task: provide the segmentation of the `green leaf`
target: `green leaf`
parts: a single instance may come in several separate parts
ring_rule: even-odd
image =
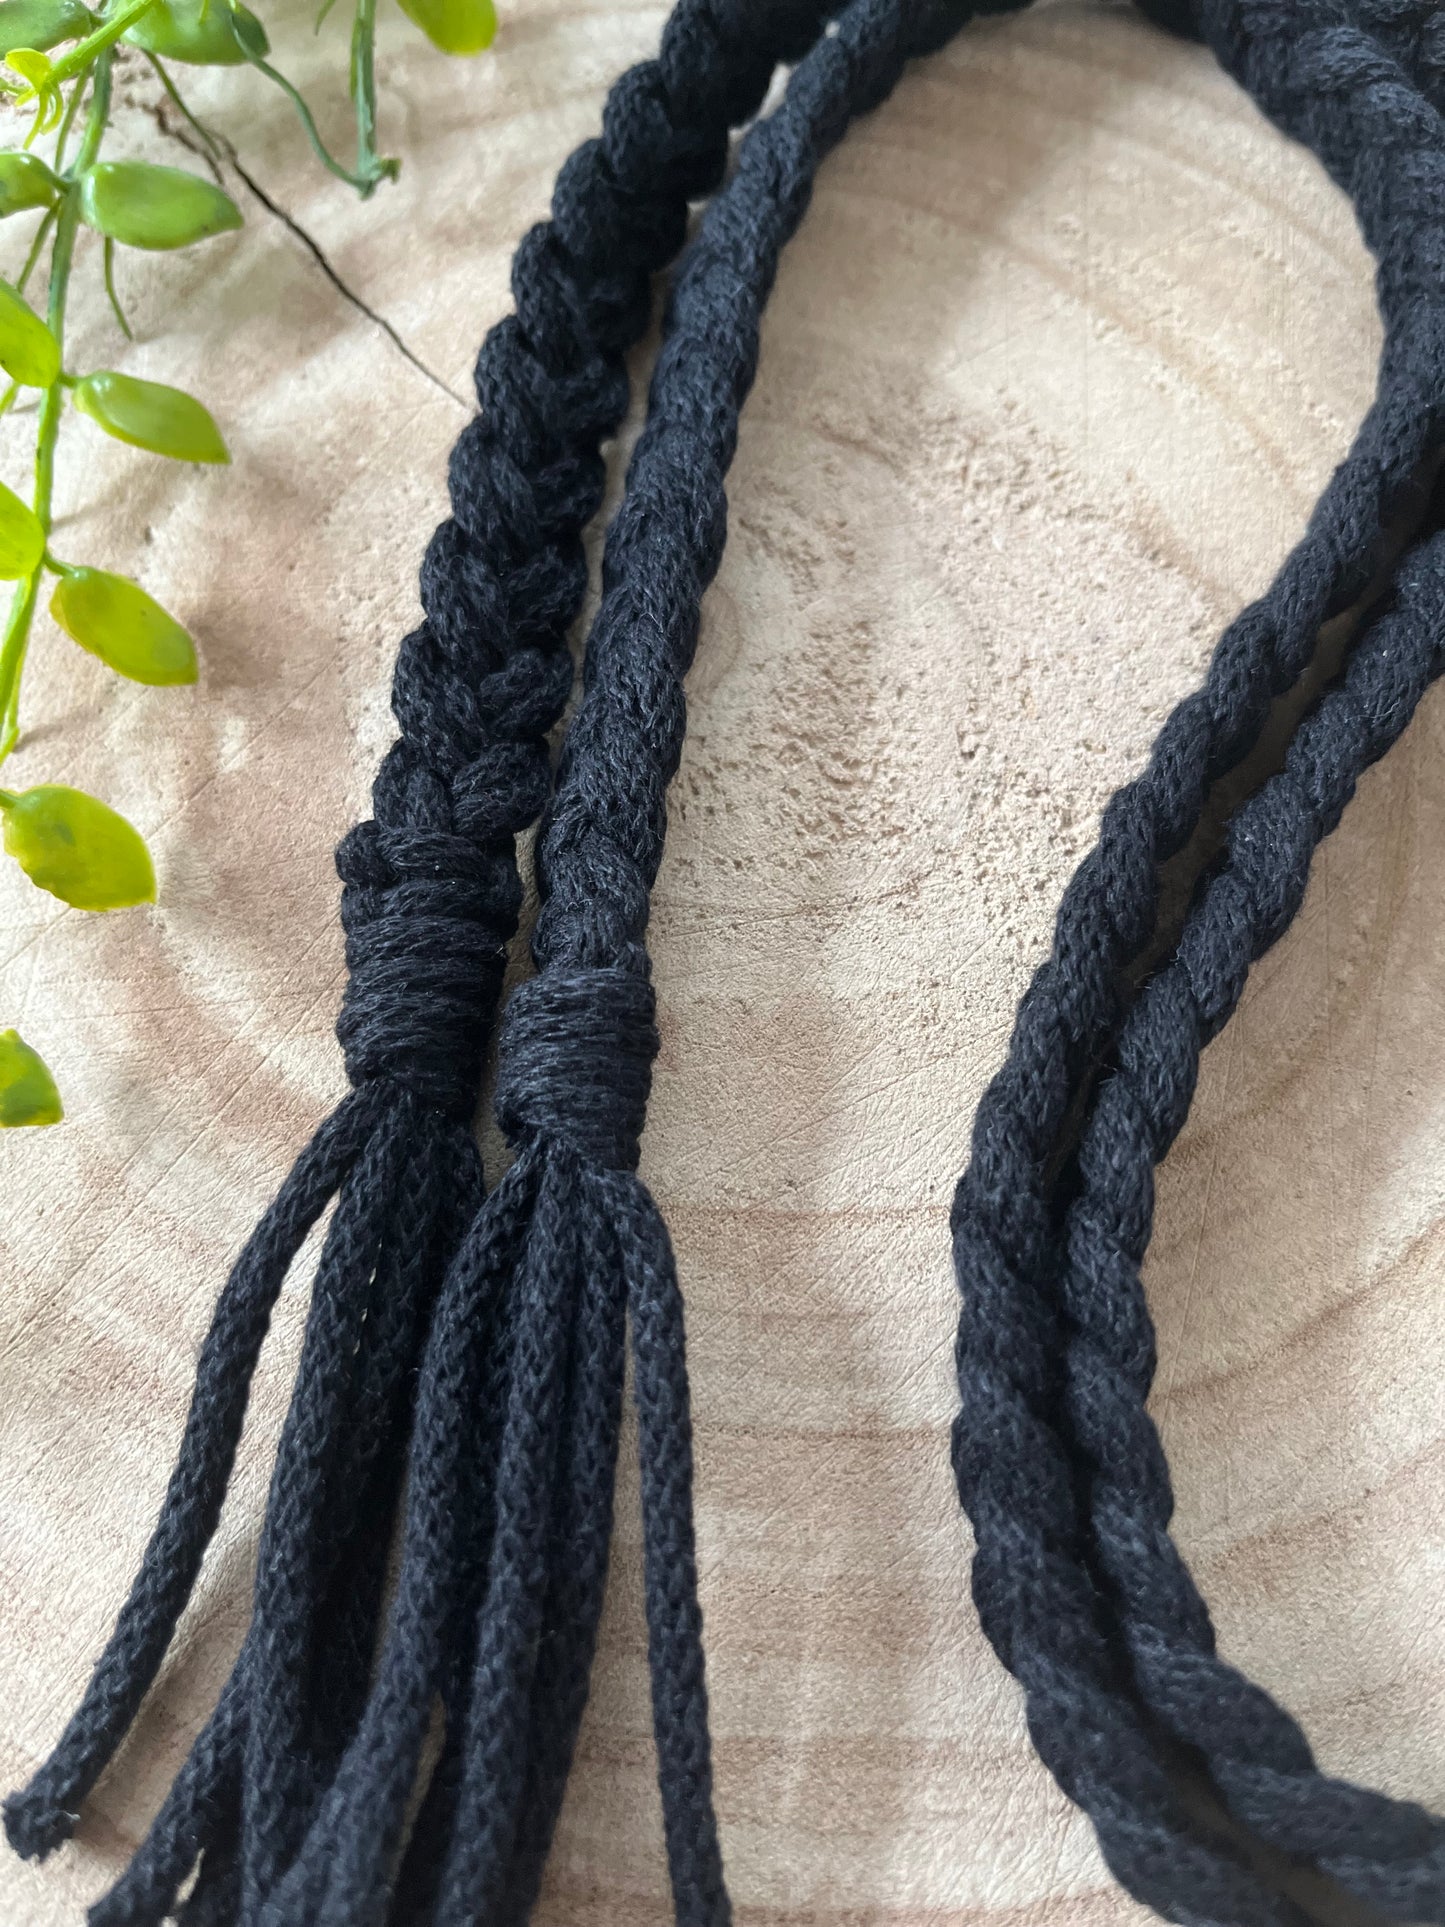
[[[63,1107],[51,1073],[39,1054],[24,1042],[14,1029],[0,1031],[0,1128],[53,1125],[63,1119]]]
[[[30,48],[13,49],[4,63],[27,84],[17,92],[21,104],[31,100],[35,101],[36,115],[26,142],[27,148],[38,135],[49,131],[56,126],[62,117],[65,105],[60,86],[54,79],[55,65],[47,54]]]
[[[41,785],[10,796],[0,794],[4,848],[36,884],[75,908],[102,911],[155,901],[155,877],[150,855],[140,835],[123,817],[84,792],[60,785]]]
[[[4,484],[0,482],[0,580],[16,580],[30,577],[39,565],[45,551],[46,539],[42,525],[29,506]]]
[[[0,218],[38,207],[53,207],[63,190],[63,184],[48,165],[38,156],[21,150],[0,152]]]
[[[62,42],[81,38],[96,25],[96,16],[78,0],[0,0],[0,57],[8,56],[13,50],[25,48],[46,51]]]
[[[135,248],[158,250],[183,247],[242,225],[242,214],[232,199],[212,183],[183,170],[141,161],[100,162],[85,170],[81,178],[80,209],[82,218],[93,228],[116,241]]]
[[[56,381],[60,370],[60,349],[50,329],[11,285],[0,279],[0,366],[20,385],[47,389]]]
[[[127,32],[123,38],[159,57],[192,64],[236,66],[255,54],[264,57],[269,51],[269,42],[261,22],[242,5],[231,6],[227,0],[157,0]]]
[[[399,0],[402,10],[439,50],[445,53],[464,56],[478,53],[490,46],[496,31],[497,19],[493,0]]]
[[[125,577],[89,567],[66,567],[51,598],[50,611],[57,623],[76,642],[122,676],[157,687],[194,683],[198,674],[194,643],[185,629],[136,583]]]
[[[105,369],[78,380],[72,392],[74,404],[118,440],[177,460],[217,464],[229,462],[229,453],[213,418],[199,401],[177,388],[132,377]]]

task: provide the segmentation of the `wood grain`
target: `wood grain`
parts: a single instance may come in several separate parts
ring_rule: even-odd
[[[944,1221],[974,1107],[1100,808],[1201,671],[1216,633],[1287,552],[1369,396],[1378,341],[1367,262],[1342,200],[1209,63],[1122,11],[1071,1],[973,31],[913,75],[831,160],[778,283],[732,483],[732,543],[706,615],[652,938],[665,1034],[644,1165],[675,1233],[689,1303],[719,1796],[739,1921],[760,1927],[1121,1927],[1140,1920],[1028,1747],[1018,1695],[978,1633],[946,1455],[953,1300]],[[342,1079],[331,1031],[343,971],[330,846],[357,812],[388,729],[384,690],[482,329],[505,309],[508,255],[618,68],[655,44],[658,5],[511,0],[494,57],[449,67],[390,22],[382,92],[404,178],[362,208],[309,167],[284,106],[248,77],[198,94],[356,301],[243,185],[248,227],[188,258],[123,264],[140,340],[117,345],[92,285],[73,355],[196,387],[226,423],[237,459],[226,475],[174,472],[74,426],[64,436],[64,553],[136,570],[202,637],[205,667],[195,694],[124,688],[49,630],[38,642],[18,778],[83,781],[135,817],[158,851],[164,894],[155,913],[87,919],[0,873],[3,1008],[57,1067],[71,1112],[65,1129],[5,1140],[0,1373],[0,1782],[19,1781],[58,1733],[127,1584],[168,1474],[199,1338],[228,1259]],[[1304,1716],[1328,1766],[1445,1806],[1445,1427],[1439,1274],[1445,1250],[1444,702],[1437,692],[1322,853],[1304,912],[1207,1058],[1193,1119],[1165,1170],[1147,1280],[1162,1335],[1157,1409],[1178,1476],[1180,1538],[1217,1612],[1223,1647]],[[115,1874],[178,1765],[240,1640],[264,1485],[305,1307],[300,1275],[283,1298],[225,1524],[163,1679],[71,1848],[38,1871],[0,1858],[0,1920],[60,1927]],[[539,1920],[546,1927],[666,1920],[640,1618],[634,1476],[621,1488],[613,1583],[582,1751]],[[153,95],[131,72],[121,145],[156,152]],[[277,37],[319,87],[321,67],[299,19]],[[20,423],[0,435],[0,471],[21,478]]]

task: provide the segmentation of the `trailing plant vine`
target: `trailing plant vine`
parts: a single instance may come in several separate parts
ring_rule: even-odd
[[[115,249],[171,250],[193,246],[242,224],[241,210],[221,186],[188,171],[146,160],[103,160],[117,45],[139,48],[171,100],[213,154],[216,146],[186,104],[171,68],[175,64],[253,68],[286,93],[321,164],[366,198],[400,165],[377,148],[375,0],[356,0],[350,37],[349,82],[356,125],[356,160],[350,168],[329,151],[300,90],[272,63],[266,29],[239,0],[112,0],[98,13],[79,0],[0,0],[0,88],[33,114],[24,147],[0,153],[0,219],[32,212],[40,217],[23,267],[13,284],[0,279],[0,366],[9,384],[0,395],[0,415],[9,414],[22,391],[38,391],[30,503],[0,482],[0,580],[15,584],[0,640],[0,767],[19,741],[22,677],[43,592],[57,628],[124,678],[158,687],[193,683],[198,672],[194,642],[184,627],[131,578],[61,556],[53,547],[52,501],[57,443],[68,403],[114,439],[174,460],[217,465],[230,461],[222,434],[203,402],[177,388],[103,368],[80,374],[65,366],[67,309],[78,242],[86,230],[98,238],[100,277],[121,331],[131,336],[113,276]],[[0,841],[33,883],[75,908],[103,911],[154,901],[157,884],[150,854],[137,830],[102,801],[68,785],[42,784],[17,791],[0,787]],[[0,1031],[0,1127],[57,1123],[64,1110],[54,1079],[41,1057],[13,1029]],[[461,55],[483,51],[495,32],[494,0],[399,0],[402,9],[441,51]],[[43,261],[48,271],[42,313],[25,292]],[[318,32],[334,0],[323,0]]]

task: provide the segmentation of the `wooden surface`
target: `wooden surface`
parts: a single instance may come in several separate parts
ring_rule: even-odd
[[[1126,13],[1071,1],[972,32],[908,80],[831,161],[777,286],[731,488],[733,540],[707,611],[652,938],[665,1037],[643,1166],[675,1231],[689,1304],[720,1809],[739,1920],[749,1927],[1123,1927],[1144,1917],[1107,1882],[1090,1835],[1031,1754],[1016,1693],[977,1630],[946,1456],[953,1302],[944,1219],[975,1103],[1099,810],[1201,670],[1218,629],[1284,556],[1369,396],[1377,341],[1367,262],[1341,199],[1209,63]],[[17,779],[82,781],[128,811],[153,840],[164,882],[156,912],[84,918],[0,870],[3,1008],[57,1068],[71,1113],[65,1129],[5,1139],[0,1361],[0,1783],[26,1776],[58,1732],[123,1594],[163,1489],[213,1292],[255,1213],[343,1082],[331,1030],[343,973],[330,846],[359,811],[388,726],[385,686],[482,329],[505,310],[508,255],[617,69],[655,44],[659,5],[510,0],[494,58],[448,67],[392,16],[384,28],[384,121],[406,171],[364,208],[310,167],[284,105],[251,76],[198,86],[260,183],[314,240],[355,302],[243,185],[247,228],[187,257],[122,264],[140,339],[119,344],[89,281],[73,356],[195,386],[231,434],[231,472],[176,471],[68,425],[62,461],[63,554],[137,570],[202,639],[197,692],[124,687],[48,628],[38,640]],[[1178,1476],[1181,1540],[1217,1612],[1223,1647],[1304,1715],[1327,1765],[1445,1806],[1445,1319],[1444,701],[1437,691],[1322,854],[1304,912],[1207,1058],[1194,1117],[1164,1173],[1147,1280],[1162,1334],[1157,1409]],[[266,1473],[305,1308],[300,1277],[284,1296],[225,1525],[160,1685],[72,1847],[39,1871],[0,1856],[0,1919],[20,1927],[76,1922],[146,1825],[239,1644]],[[662,1923],[665,1913],[640,1624],[635,1479],[625,1476],[594,1701],[540,1919],[543,1927]],[[149,83],[131,73],[121,144],[156,153]],[[20,481],[27,429],[0,434],[0,469]],[[278,36],[305,73],[317,66],[302,22]]]

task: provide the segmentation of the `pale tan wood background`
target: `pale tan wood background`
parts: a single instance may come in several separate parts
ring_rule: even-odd
[[[653,936],[665,1038],[644,1163],[675,1232],[690,1307],[719,1795],[739,1919],[753,1927],[1120,1927],[1139,1920],[1028,1747],[1017,1694],[977,1631],[946,1456],[953,1301],[944,1220],[974,1106],[1098,810],[1200,672],[1216,632],[1283,557],[1368,397],[1377,342],[1367,263],[1340,198],[1210,65],[1121,10],[1072,1],[972,32],[909,80],[830,162],[775,294],[732,485],[733,541],[708,607]],[[56,1734],[125,1589],[164,1485],[213,1291],[255,1212],[343,1083],[331,1029],[343,971],[330,846],[359,810],[388,727],[384,690],[482,329],[505,310],[508,254],[617,69],[655,44],[659,5],[511,0],[494,57],[448,67],[393,18],[384,28],[384,113],[406,172],[364,209],[308,166],[289,114],[256,80],[225,81],[215,118],[350,290],[410,346],[420,373],[242,185],[248,227],[189,257],[123,264],[140,340],[117,344],[92,286],[73,356],[194,385],[230,431],[230,474],[180,472],[67,428],[64,553],[137,570],[203,640],[196,693],[132,690],[48,630],[38,642],[18,778],[83,781],[129,812],[153,840],[164,882],[156,912],[87,919],[0,872],[3,1007],[56,1065],[71,1112],[64,1130],[5,1139],[0,1365],[0,1783],[23,1778]],[[1178,1475],[1181,1538],[1217,1610],[1224,1647],[1306,1716],[1327,1765],[1445,1805],[1445,1422],[1437,1392],[1445,1365],[1445,966],[1445,704],[1437,693],[1326,848],[1301,917],[1206,1060],[1195,1116],[1164,1174],[1148,1282],[1162,1331],[1158,1412]],[[0,1919],[17,1927],[73,1923],[137,1840],[240,1641],[264,1480],[305,1306],[299,1278],[283,1299],[227,1521],[164,1677],[74,1846],[38,1871],[0,1856]],[[581,1757],[539,1920],[552,1927],[666,1918],[649,1741],[633,1480],[620,1496],[614,1582]],[[134,72],[124,139],[154,153],[150,89]],[[0,467],[20,479],[19,423],[0,437]],[[302,23],[282,43],[315,76]]]

